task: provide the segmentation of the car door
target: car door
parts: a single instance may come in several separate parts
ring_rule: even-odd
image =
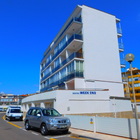
[[[32,109],[32,111],[29,117],[29,122],[31,126],[35,127],[35,121],[36,109]]]
[[[35,116],[34,117],[34,121],[33,119],[34,123],[34,126],[38,128],[40,128],[40,126],[42,121],[41,117],[42,119],[42,116],[41,109],[36,109]],[[41,116],[36,115],[39,114]]]

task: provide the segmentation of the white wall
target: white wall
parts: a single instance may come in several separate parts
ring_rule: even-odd
[[[62,114],[70,114],[89,113],[99,113],[110,112],[114,112],[114,108],[111,98],[110,100],[109,92],[107,91],[84,91],[66,90],[57,90],[55,91],[47,92],[30,96],[23,99],[22,102],[23,106],[28,106],[30,105],[27,105],[31,103],[30,99],[34,105],[40,105],[42,108],[46,102],[52,104],[53,104],[54,108],[60,112]],[[115,108],[116,111],[128,111],[132,110],[130,101],[124,100],[115,100],[116,103]]]
[[[83,46],[84,58],[84,75],[85,79],[89,79],[98,80],[102,81],[102,83],[100,83],[100,88],[104,88],[102,87],[109,88],[104,86],[108,83],[103,81],[105,81],[112,82],[122,82],[121,76],[120,63],[119,51],[117,35],[116,24],[116,20],[115,16],[106,13],[101,11],[84,6],[83,7],[82,13],[83,31],[83,38],[84,42]],[[118,84],[117,89],[118,89],[116,92],[115,88],[112,88],[108,91],[110,91],[110,95],[115,96],[113,95],[123,96],[124,94],[122,87],[122,85],[118,83],[117,83],[113,84],[116,86]]]

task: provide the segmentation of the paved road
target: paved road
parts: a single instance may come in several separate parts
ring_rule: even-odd
[[[42,136],[39,131],[40,130],[35,129],[27,131],[24,129],[24,125],[23,121],[9,121],[11,122],[4,120],[4,115],[5,115],[4,113],[0,113],[0,139],[3,140],[46,140],[44,139],[52,140],[76,140],[80,138],[73,137],[70,133],[66,135],[65,133],[65,135],[61,133],[54,133],[46,136]],[[83,140],[87,140],[89,139],[83,138]]]

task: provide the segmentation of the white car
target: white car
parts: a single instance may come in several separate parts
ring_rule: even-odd
[[[7,109],[5,117],[7,121],[8,120],[10,121],[13,120],[21,120],[22,122],[23,118],[23,112],[22,112],[20,107],[8,107],[8,109]]]

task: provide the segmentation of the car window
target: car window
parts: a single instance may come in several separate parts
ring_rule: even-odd
[[[32,110],[34,109],[30,109],[28,112],[28,115],[31,115],[32,114]]]
[[[51,109],[44,109],[42,112],[44,116],[60,116],[60,113],[55,110]]]
[[[21,113],[21,110],[19,109],[11,109],[11,113]]]
[[[39,114],[41,115],[41,112],[38,108],[36,111],[36,115]]]
[[[33,109],[31,113],[31,115],[36,116],[36,109]]]

